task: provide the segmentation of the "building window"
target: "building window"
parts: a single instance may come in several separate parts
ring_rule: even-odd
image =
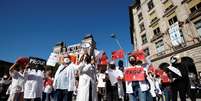
[[[141,23],[140,26],[140,30],[141,32],[145,30],[144,23]]]
[[[157,36],[160,35],[161,31],[160,33],[160,28],[158,27],[152,31],[155,33],[153,34]]]
[[[195,26],[197,30],[199,37],[201,37],[201,20],[200,20],[194,24],[196,25]]]
[[[146,34],[145,34],[141,36],[142,42],[142,44],[144,44],[148,42],[147,39]]]
[[[159,41],[155,43],[156,47],[156,48],[158,55],[162,55],[163,54],[165,49],[163,40],[159,40]]]
[[[138,16],[139,23],[143,18],[142,14],[141,12]]]
[[[163,3],[164,3],[168,1],[169,0],[159,0]]]
[[[149,11],[153,9],[154,7],[153,1],[151,0],[148,2],[148,7]]]
[[[141,6],[137,6],[137,10],[138,12],[141,8]]]
[[[182,32],[180,29],[179,24],[177,21],[176,23],[172,24],[169,29],[168,31],[169,33],[172,45],[176,47],[177,46],[181,46],[184,42],[184,40]]]
[[[167,21],[170,23],[168,24],[171,25],[177,22],[178,21],[176,16],[173,17]]]
[[[198,11],[200,8],[201,10],[201,2],[195,6],[191,8],[190,9],[191,13]]]
[[[145,48],[144,50],[145,56],[149,56],[150,55],[149,48]]]

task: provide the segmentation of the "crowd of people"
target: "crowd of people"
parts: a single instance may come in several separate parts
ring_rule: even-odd
[[[37,63],[33,63],[27,62],[31,60],[24,58],[19,59],[10,67],[9,72],[12,81],[7,91],[8,96],[8,101],[177,101],[178,97],[177,95],[179,92],[179,97],[181,101],[186,101],[187,94],[191,99],[191,101],[196,101],[195,92],[196,85],[198,84],[197,80],[198,80],[196,71],[192,71],[188,70],[194,65],[181,59],[179,56],[173,56],[170,60],[170,64],[166,63],[161,63],[157,69],[149,62],[145,59],[139,59],[134,55],[130,55],[128,58],[129,66],[125,67],[122,60],[119,60],[117,64],[113,61],[108,62],[106,69],[97,68],[96,60],[88,54],[82,54],[78,64],[72,63],[68,55],[63,56],[55,73],[50,69],[45,69],[42,62]],[[143,70],[140,79],[133,77],[129,80],[125,79],[125,74],[127,69],[135,69],[138,68]],[[137,74],[137,72],[132,72],[133,74]]]

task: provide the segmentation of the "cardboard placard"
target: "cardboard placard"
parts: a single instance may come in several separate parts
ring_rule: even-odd
[[[49,57],[46,65],[53,66],[53,68],[56,64],[57,63],[59,62],[59,55],[55,53],[51,53]]]
[[[125,69],[124,75],[124,79],[127,81],[144,81],[145,79],[145,75],[144,68],[142,67],[132,67]]]
[[[34,57],[29,57],[29,64],[32,64],[41,66],[45,66],[46,64],[46,60],[40,58]]]

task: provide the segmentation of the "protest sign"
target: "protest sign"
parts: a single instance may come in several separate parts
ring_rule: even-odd
[[[132,67],[125,69],[124,75],[124,79],[127,81],[141,81],[145,80],[145,75],[144,68],[142,67]]]
[[[54,53],[51,53],[47,61],[47,65],[51,66],[55,66],[58,61],[59,61],[59,57],[58,54]]]
[[[137,50],[128,54],[130,56],[135,56],[137,60],[141,60],[141,61],[145,60],[145,54],[143,50]]]
[[[112,60],[121,59],[119,58],[124,58],[124,50],[122,49],[118,49],[120,50],[113,51],[112,54]]]
[[[31,64],[41,66],[45,66],[46,64],[46,60],[40,58],[34,57],[29,57],[29,64]]]
[[[168,69],[172,72],[176,74],[181,77],[182,77],[180,70],[172,66],[168,66]]]

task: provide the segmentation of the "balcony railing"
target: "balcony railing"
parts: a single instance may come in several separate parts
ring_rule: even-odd
[[[155,18],[151,20],[150,24],[150,28],[151,27],[155,24],[160,20],[159,18],[155,17]]]
[[[155,33],[151,40],[151,42],[152,42],[158,39],[164,35],[164,33],[160,33],[156,35]]]
[[[182,2],[182,4],[186,2],[187,3],[193,0],[182,0],[181,4]]]
[[[174,6],[173,4],[171,5],[164,10],[164,14],[163,17],[165,16],[169,16],[168,15],[173,13],[177,7],[178,6]]]
[[[192,44],[188,44],[188,42],[186,42],[186,44],[185,42],[183,46],[182,44],[179,48],[179,46],[177,47],[171,47],[163,51],[163,54],[159,53],[153,54],[151,56],[151,60],[152,62],[155,61],[165,58],[174,54],[176,54],[189,50],[197,47],[201,47],[201,42],[194,43]],[[191,43],[190,41],[189,43]]]
[[[188,19],[192,20],[193,19],[201,16],[201,8],[199,9],[198,9],[190,14],[189,18]]]
[[[163,4],[167,2],[169,0],[161,0],[161,1]]]

